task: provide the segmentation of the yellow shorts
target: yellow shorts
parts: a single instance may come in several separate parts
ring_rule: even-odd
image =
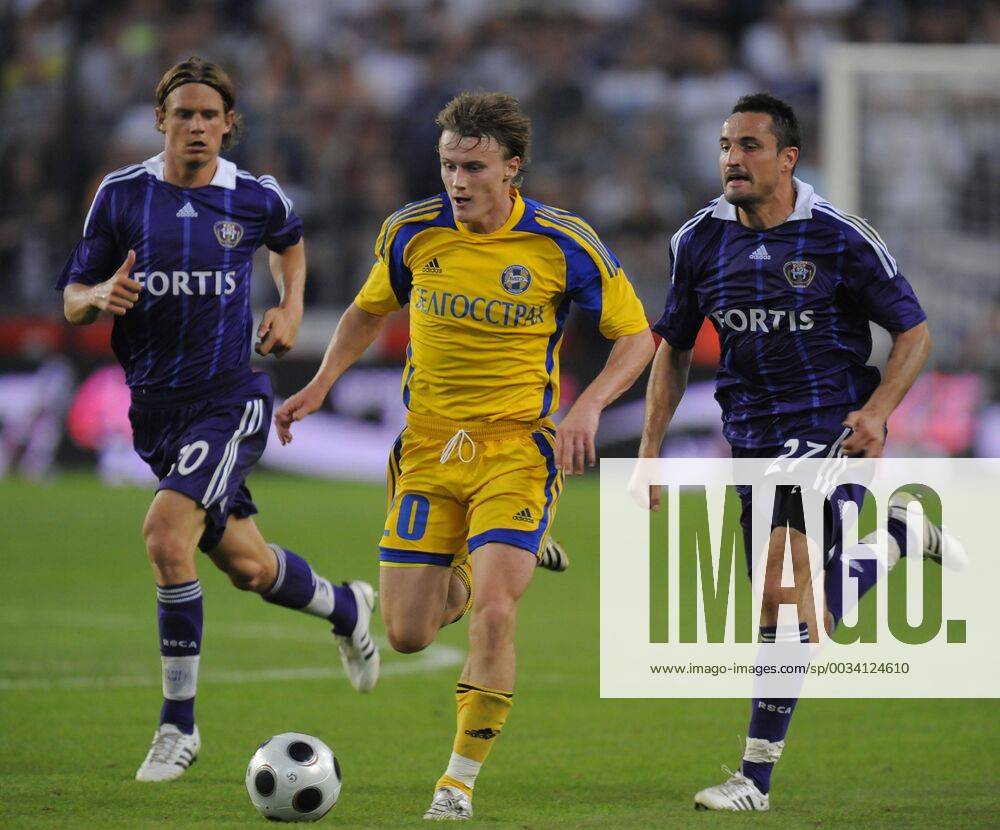
[[[388,566],[461,565],[472,551],[488,542],[499,542],[527,550],[537,557],[555,514],[558,497],[563,485],[563,475],[556,467],[554,452],[555,429],[551,421],[455,423],[410,413],[407,426],[394,444],[388,463],[388,512],[380,548],[380,564]]]

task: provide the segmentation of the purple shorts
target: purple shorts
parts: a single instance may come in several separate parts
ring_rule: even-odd
[[[129,412],[135,450],[159,479],[158,490],[170,489],[188,496],[206,511],[206,528],[197,546],[203,551],[213,550],[222,538],[229,515],[245,518],[258,512],[244,481],[266,447],[272,410],[273,396],[268,375],[256,373],[222,389],[211,398],[170,405],[144,406],[134,402]]]
[[[815,450],[819,445],[824,448],[814,455],[818,458],[834,458],[842,455],[841,445],[850,432],[838,422],[848,413],[846,409],[826,431],[818,429],[799,439],[792,439],[783,446],[752,448],[732,448],[733,458],[792,458],[802,456],[808,449]],[[843,550],[843,528],[839,510],[834,510],[832,506],[841,501],[853,501],[860,510],[866,491],[863,486],[852,484],[837,486],[824,505],[823,547],[826,570],[839,561]],[[787,526],[805,533],[805,523],[801,494],[796,487],[778,486],[775,491],[775,500],[770,529]],[[738,486],[737,490],[742,502],[741,520],[748,573],[753,571],[751,534],[753,516],[750,488]]]

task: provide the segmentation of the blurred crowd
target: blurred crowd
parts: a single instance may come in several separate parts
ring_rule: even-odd
[[[1000,5],[994,2],[914,2],[899,0],[494,0],[10,0],[0,22],[0,182],[0,267],[6,306],[45,310],[59,307],[50,286],[79,234],[89,200],[104,173],[161,151],[163,138],[153,130],[153,89],[165,68],[193,53],[222,63],[237,82],[246,135],[228,155],[244,169],[277,177],[306,223],[313,304],[344,305],[368,272],[374,238],[381,220],[404,202],[440,191],[433,117],[457,90],[481,88],[514,92],[534,122],[534,149],[524,189],[532,197],[579,212],[593,223],[624,262],[653,317],[662,303],[668,238],[688,216],[720,191],[716,166],[717,128],[739,95],[765,88],[795,104],[803,123],[804,149],[798,175],[820,186],[819,88],[825,51],[836,41],[935,43],[1000,42]]]

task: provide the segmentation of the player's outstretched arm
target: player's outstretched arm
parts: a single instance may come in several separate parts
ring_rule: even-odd
[[[296,243],[279,252],[270,251],[269,260],[270,271],[280,294],[279,305],[266,310],[257,332],[258,343],[254,346],[257,353],[264,356],[271,354],[277,358],[284,356],[294,345],[303,314],[303,300],[306,275],[306,260],[303,239]]]
[[[129,250],[126,259],[112,277],[105,281],[92,286],[75,283],[68,284],[63,292],[65,317],[72,325],[86,325],[94,322],[103,310],[118,316],[124,316],[137,302],[142,287],[140,283],[129,276],[136,259],[135,250]]]
[[[639,451],[639,458],[658,458],[668,426],[686,390],[692,355],[691,350],[676,349],[664,340],[660,343],[654,358],[647,387],[643,431]],[[658,485],[649,485],[649,509],[658,510],[660,502],[660,489]]]
[[[616,340],[603,370],[582,393],[558,427],[555,444],[555,457],[558,467],[566,474],[582,474],[586,466],[596,465],[595,437],[601,412],[633,384],[648,364],[653,354],[653,339],[648,329],[637,333],[623,336]]]
[[[926,361],[931,349],[931,338],[926,320],[904,332],[892,333],[893,343],[882,381],[862,408],[849,413],[842,424],[854,431],[842,445],[845,455],[872,458],[882,457],[885,439],[885,428],[888,418],[899,404],[918,376]]]
[[[319,369],[314,377],[304,388],[293,395],[276,411],[274,418],[277,432],[282,445],[290,443],[292,439],[291,426],[293,422],[300,420],[319,409],[336,380],[362,355],[376,338],[384,325],[385,318],[365,311],[353,303],[342,316],[330,341]]]

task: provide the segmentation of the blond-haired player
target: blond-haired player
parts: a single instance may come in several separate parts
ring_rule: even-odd
[[[446,192],[405,206],[385,220],[375,246],[375,261],[368,280],[339,323],[315,379],[287,401],[274,416],[281,441],[291,441],[291,424],[319,408],[336,379],[374,342],[387,314],[410,305],[410,337],[401,388],[409,419],[389,457],[389,510],[380,545],[382,609],[390,643],[399,652],[417,652],[431,643],[441,627],[461,617],[471,606],[469,655],[456,689],[458,717],[453,751],[425,819],[466,819],[472,816],[471,798],[476,777],[511,708],[515,676],[514,631],[517,603],[530,582],[554,516],[565,473],[581,473],[595,462],[594,438],[602,409],[633,384],[653,355],[653,342],[643,309],[619,263],[587,223],[573,214],[523,197],[517,188],[529,149],[530,122],[510,95],[463,93],[438,114],[441,174]],[[604,336],[616,341],[604,369],[584,391],[556,430],[551,418],[559,403],[558,349],[571,302],[591,313]]]

